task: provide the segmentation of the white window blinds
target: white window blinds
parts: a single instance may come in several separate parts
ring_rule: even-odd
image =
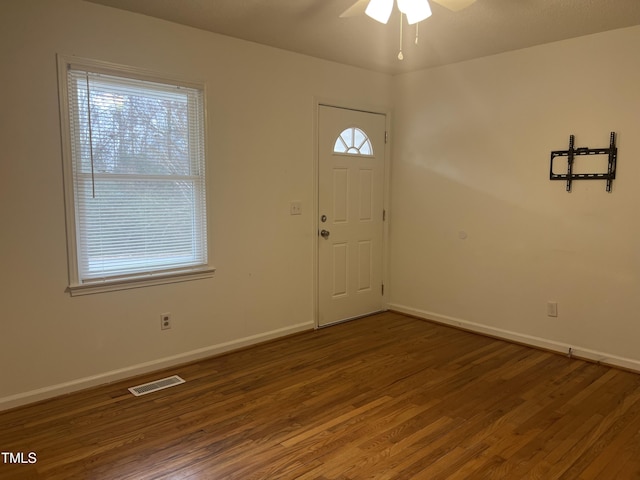
[[[200,89],[94,72],[70,66],[67,72],[67,93],[72,170],[77,278],[78,284],[123,280],[153,275],[165,275],[205,267],[207,261],[203,93]]]

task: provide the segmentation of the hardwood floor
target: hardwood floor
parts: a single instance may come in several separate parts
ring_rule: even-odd
[[[313,332],[305,333],[156,374],[71,395],[0,414],[0,452],[36,452],[37,463],[16,465],[0,462],[0,479],[366,479],[619,479],[640,478],[640,375],[479,336],[389,312]],[[188,383],[141,397],[132,397],[126,387],[176,373]]]

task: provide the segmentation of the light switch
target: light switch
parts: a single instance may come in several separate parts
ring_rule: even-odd
[[[290,214],[293,215],[301,215],[302,213],[302,203],[299,201],[292,201],[290,205]]]

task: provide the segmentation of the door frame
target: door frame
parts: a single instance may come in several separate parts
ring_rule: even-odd
[[[319,254],[319,237],[318,233],[320,228],[319,195],[319,107],[324,106],[384,115],[386,136],[384,166],[383,193],[383,207],[386,213],[386,217],[383,223],[382,270],[382,280],[384,287],[382,298],[383,309],[386,310],[388,305],[388,296],[390,288],[388,271],[389,247],[389,229],[390,211],[389,206],[391,145],[392,139],[391,132],[391,113],[386,107],[357,104],[318,97],[314,97],[313,102],[313,199],[312,210],[314,214],[313,229],[313,263],[312,274],[314,329],[323,328],[319,324],[319,270],[318,266]]]

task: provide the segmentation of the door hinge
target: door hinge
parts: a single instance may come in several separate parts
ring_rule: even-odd
[[[388,143],[388,133],[389,132],[385,131],[385,144]]]
[[[381,284],[381,295],[384,296],[384,284]]]
[[[386,211],[387,210],[383,209],[382,220],[385,221],[386,219]]]

